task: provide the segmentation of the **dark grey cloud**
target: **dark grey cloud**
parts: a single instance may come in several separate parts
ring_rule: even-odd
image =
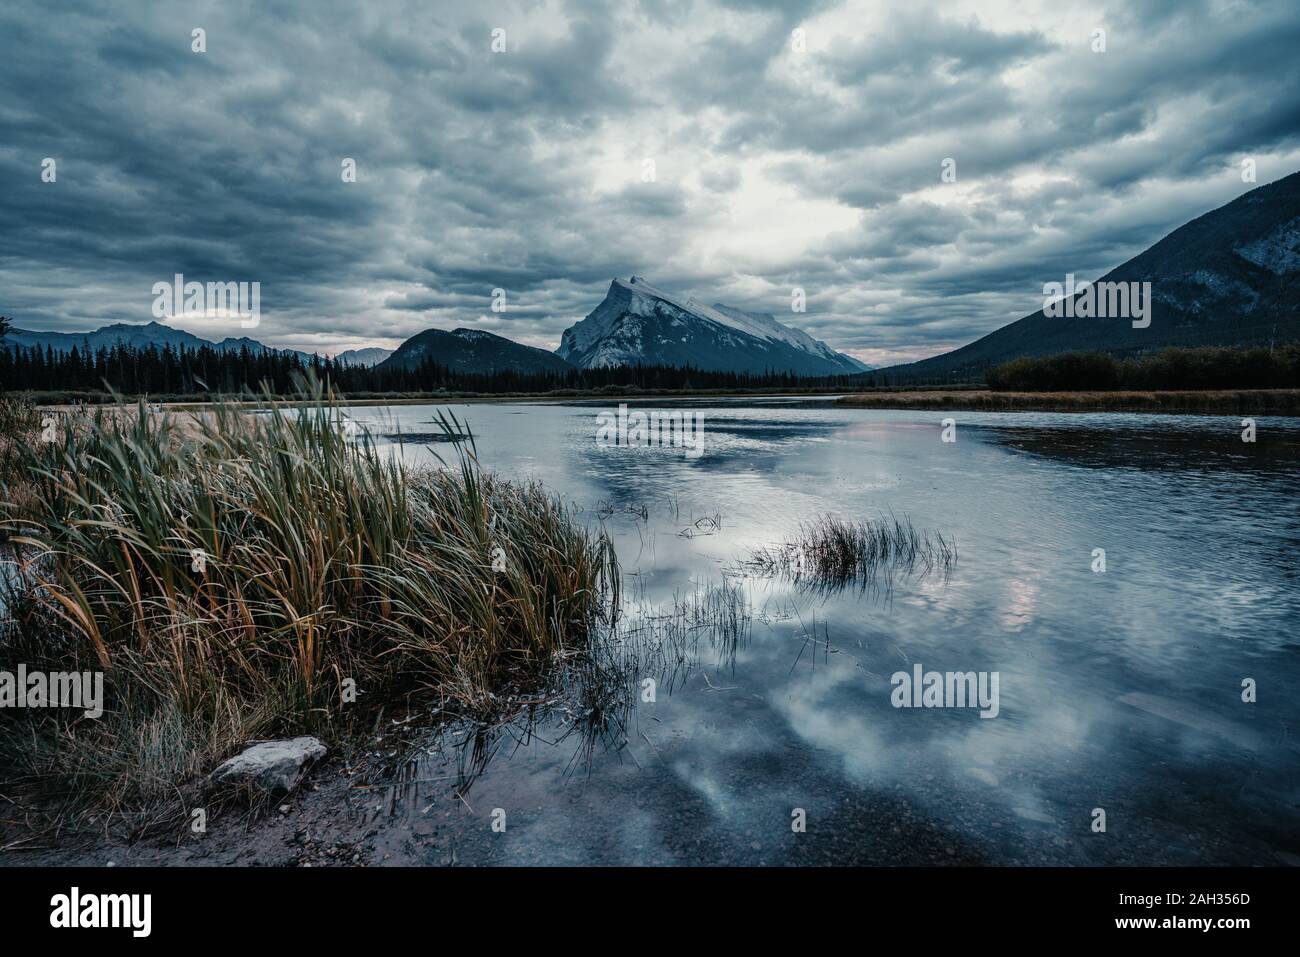
[[[1011,0],[966,9],[829,0],[631,0],[448,4],[290,0],[259,4],[136,2],[102,4],[55,2],[0,9],[0,310],[23,327],[73,329],[150,318],[152,283],[171,278],[261,281],[263,322],[256,335],[273,343],[328,351],[402,339],[427,327],[477,326],[546,347],[599,301],[611,276],[637,273],[684,293],[787,316],[816,335],[875,362],[918,357],[956,346],[1034,309],[1046,279],[1096,275],[1246,188],[1235,168],[1251,155],[1262,183],[1300,169],[1300,9],[1289,3],[1135,2],[1026,13]],[[789,317],[790,290],[806,289],[810,311]],[[193,28],[207,29],[207,53],[191,52]],[[43,158],[57,160],[57,183],[40,181]],[[506,289],[507,311],[490,310],[492,289]],[[357,161],[357,183],[341,181],[343,159]],[[940,182],[943,159],[956,161],[957,182]],[[1106,29],[1106,53],[1090,49],[1095,28]],[[492,52],[495,29],[504,30],[505,53]]]

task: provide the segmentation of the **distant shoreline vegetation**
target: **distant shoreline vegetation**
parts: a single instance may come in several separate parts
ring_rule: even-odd
[[[1300,389],[1300,344],[1290,343],[1274,349],[1260,347],[1243,349],[1221,347],[1167,348],[1153,355],[1120,359],[1104,352],[1071,352],[1039,357],[1023,357],[998,365],[985,375],[989,389],[996,392],[1138,391],[1260,389]]]
[[[1300,343],[1291,342],[1274,348],[1171,347],[1147,356],[1120,359],[1103,352],[1072,352],[1016,359],[988,369],[983,381],[930,383],[880,370],[854,375],[803,377],[789,372],[741,373],[668,366],[621,366],[566,370],[468,372],[452,370],[429,359],[416,366],[349,367],[340,361],[272,350],[116,346],[92,352],[0,346],[0,393],[23,393],[40,404],[112,403],[117,395],[173,402],[209,402],[254,390],[289,397],[301,376],[312,375],[348,401],[437,401],[455,399],[573,398],[851,393],[845,403],[882,408],[937,407],[946,404],[943,395],[961,394],[957,407],[1008,408],[1119,409],[1118,393],[1155,393],[1162,399],[1132,397],[1124,408],[1181,411],[1235,411],[1241,402],[1212,398],[1211,391],[1300,390]],[[990,394],[1043,394],[1037,402],[976,398]],[[1090,402],[1064,400],[1063,393],[1110,393],[1112,398]],[[1295,397],[1283,395],[1270,404],[1270,412],[1300,409]],[[1175,392],[1199,394],[1195,399],[1174,401]]]
[[[246,390],[268,388],[274,395],[291,395],[296,381],[307,373],[329,383],[333,390],[345,396],[430,393],[507,394],[598,394],[626,390],[690,390],[768,391],[815,387],[828,391],[846,391],[863,385],[861,377],[848,375],[810,378],[787,372],[744,373],[669,366],[623,366],[526,372],[503,370],[484,372],[456,371],[429,359],[415,366],[347,366],[335,360],[278,351],[195,349],[150,345],[141,349],[123,345],[93,351],[6,347],[0,341],[0,391],[62,394],[83,401],[109,400],[109,388],[123,395],[203,399],[212,394],[234,395]]]

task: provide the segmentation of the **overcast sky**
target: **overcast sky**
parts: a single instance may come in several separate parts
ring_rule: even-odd
[[[189,281],[260,281],[262,318],[252,335],[274,345],[326,352],[399,342],[424,328],[477,327],[547,348],[600,301],[612,277],[636,274],[667,290],[773,314],[878,365],[943,353],[1040,307],[1043,282],[1098,275],[1243,190],[1240,160],[1254,158],[1259,185],[1300,170],[1300,4],[1284,2],[904,3],[625,0],[606,2],[354,2],[19,2],[0,5],[0,311],[22,328],[86,330],[114,321],[149,322],[155,284],[181,272]],[[807,313],[790,313],[792,288],[806,290]],[[356,159],[356,183],[342,181],[343,159]],[[206,30],[206,53],[192,52],[194,28]],[[490,310],[496,287],[506,289],[506,312]],[[955,159],[956,182],[941,181],[943,159]],[[55,159],[56,182],[41,181],[44,158]],[[505,52],[492,52],[494,29],[504,30]],[[1094,52],[1094,30],[1105,29],[1105,52]]]

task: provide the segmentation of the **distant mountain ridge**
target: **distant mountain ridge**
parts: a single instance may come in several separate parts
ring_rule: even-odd
[[[255,353],[266,351],[295,354],[307,362],[314,358],[312,354],[297,350],[271,347],[249,337],[227,337],[219,341],[208,340],[182,329],[152,321],[144,324],[116,323],[85,332],[36,331],[13,327],[0,342],[0,348],[51,349],[56,352],[69,352],[75,348],[81,351],[87,344],[92,352],[119,345],[137,349],[170,345],[176,348],[196,349],[205,346],[221,351],[237,351],[243,348]],[[377,364],[391,355],[391,350],[376,348],[343,351],[334,357],[346,366]]]
[[[393,354],[393,350],[375,347],[356,350],[349,350],[336,354],[333,358],[345,367],[364,366],[368,367],[377,365],[385,360]]]
[[[153,345],[159,347],[166,345],[195,349],[205,346],[222,351],[236,351],[245,347],[254,352],[267,351],[294,353],[309,360],[311,355],[297,350],[275,349],[248,337],[228,337],[218,342],[204,339],[185,330],[154,321],[142,324],[116,323],[86,332],[65,332],[28,330],[15,327],[0,341],[0,346],[9,347],[52,349],[56,352],[69,352],[74,348],[81,350],[88,344],[92,352],[119,345],[140,349]]]
[[[973,376],[1015,357],[1097,350],[1131,355],[1173,345],[1251,345],[1300,338],[1300,176],[1299,172],[1255,189],[1179,227],[1151,247],[1102,276],[1097,282],[1150,282],[1153,301],[1150,326],[1136,329],[1124,318],[1049,318],[1040,310],[950,353],[878,371],[898,380]],[[1060,277],[1036,277],[1037,282],[1064,280]]]
[[[454,372],[471,373],[484,373],[496,371],[509,371],[525,373],[564,371],[572,367],[568,362],[551,352],[517,343],[507,338],[481,330],[458,328],[451,331],[430,328],[410,338],[382,363],[381,367],[414,368],[429,360]]]
[[[838,352],[801,330],[784,325],[771,314],[751,313],[718,303],[712,306],[682,299],[656,288],[637,275],[628,280],[613,279],[604,299],[590,314],[564,332],[557,354],[578,367],[588,368],[623,365],[692,366],[703,370],[758,373],[780,371],[812,376],[860,373],[872,367]]]

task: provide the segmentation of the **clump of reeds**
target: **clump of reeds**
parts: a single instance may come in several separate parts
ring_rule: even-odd
[[[794,541],[753,550],[744,565],[765,574],[781,574],[810,589],[836,591],[855,584],[864,589],[881,586],[888,588],[896,573],[935,572],[948,576],[957,558],[955,542],[942,534],[918,531],[908,517],[882,516],[874,520],[853,521],[828,515],[801,526]]]
[[[401,708],[418,701],[454,701],[462,714],[483,713],[504,685],[532,680],[552,662],[582,650],[617,598],[618,566],[607,538],[592,535],[541,487],[500,480],[478,468],[471,437],[444,468],[413,472],[379,450],[369,435],[351,436],[335,397],[316,381],[304,381],[294,404],[262,396],[268,415],[250,416],[234,404],[218,404],[186,421],[122,407],[63,423],[55,440],[25,448],[25,504],[5,506],[0,521],[22,557],[23,571],[4,599],[11,617],[0,638],[0,668],[105,671],[107,710],[98,721],[57,709],[0,714],[0,774],[88,808],[175,813],[177,790],[253,739],[310,731],[338,740],[381,707]],[[466,431],[450,418],[441,424],[449,435]]]

